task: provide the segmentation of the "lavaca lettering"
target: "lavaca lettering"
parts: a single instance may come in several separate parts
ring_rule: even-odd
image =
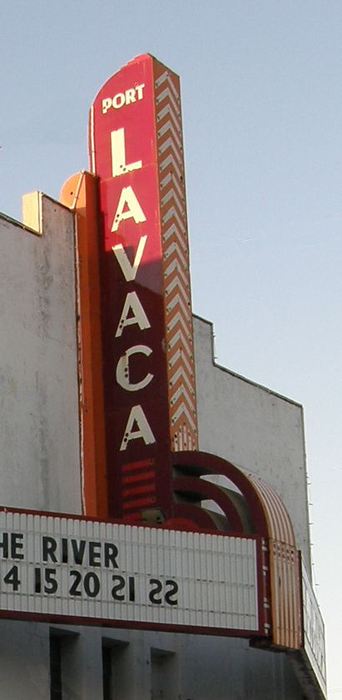
[[[154,378],[154,374],[149,372],[138,382],[130,382],[129,371],[129,358],[142,354],[149,358],[153,351],[148,345],[136,344],[127,348],[124,355],[119,356],[116,366],[116,381],[121,388],[128,392],[137,392],[147,387]],[[127,327],[137,326],[137,333],[150,329],[151,325],[136,291],[127,291],[125,299],[118,324],[115,330],[115,338],[120,338],[124,333]],[[115,233],[119,230],[121,222],[129,220],[132,226],[139,224],[147,220],[134,188],[130,185],[121,190],[119,200],[115,207],[115,213],[112,225],[111,232]],[[120,446],[121,453],[127,449],[131,441],[142,440],[147,445],[155,443],[155,437],[149,423],[142,406],[138,404],[131,407],[127,420]],[[143,262],[148,236],[143,234],[138,240],[132,263],[122,243],[118,243],[112,246],[112,250],[126,283],[134,282],[140,266]],[[142,160],[137,160],[127,164],[126,159],[125,128],[121,128],[111,132],[111,152],[112,174],[113,178],[142,168]]]

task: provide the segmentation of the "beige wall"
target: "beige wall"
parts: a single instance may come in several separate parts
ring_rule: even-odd
[[[308,571],[311,571],[306,472],[303,417],[302,406],[215,364],[213,357],[213,337],[212,324],[194,316],[195,354],[200,449],[221,456],[243,470],[257,474],[270,484],[281,497],[290,515],[294,527],[298,549],[302,550]]]
[[[0,216],[0,475],[0,501],[2,505],[80,513],[81,507],[77,362],[76,349],[75,276],[73,215],[65,208],[44,196],[42,202],[44,235],[37,235]]]

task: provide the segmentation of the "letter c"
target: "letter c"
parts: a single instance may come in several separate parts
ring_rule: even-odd
[[[132,355],[141,353],[148,357],[152,353],[152,349],[144,345],[136,345],[126,350],[125,354],[120,357],[116,369],[116,379],[119,385],[124,389],[128,391],[137,391],[146,387],[151,381],[154,375],[149,373],[140,381],[135,383],[131,383],[129,377],[129,359]]]

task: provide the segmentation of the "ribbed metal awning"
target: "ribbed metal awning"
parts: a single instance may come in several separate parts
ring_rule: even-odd
[[[246,473],[222,458],[203,452],[188,452],[176,452],[172,457],[174,476],[173,484],[175,496],[174,516],[177,522],[177,517],[188,520],[200,529],[209,527],[230,534],[239,534],[247,536],[253,534],[261,536],[267,544],[267,556],[264,565],[267,572],[267,583],[264,590],[265,614],[265,622],[267,618],[266,610],[269,605],[271,612],[271,644],[275,647],[294,650],[302,649],[303,643],[303,633],[300,556],[297,550],[294,532],[290,517],[282,500],[274,488],[252,473]],[[221,514],[220,518],[215,517],[215,513],[202,509],[202,502],[206,499],[212,502]],[[232,488],[222,487],[222,483],[232,484]]]
[[[296,546],[295,536],[291,520],[283,502],[276,491],[266,482],[252,473],[248,473],[247,477],[252,484],[258,495],[263,507],[267,521],[268,531],[269,537],[273,539],[287,544],[294,547]]]

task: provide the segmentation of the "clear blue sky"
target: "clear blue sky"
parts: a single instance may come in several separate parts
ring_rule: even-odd
[[[94,95],[105,80],[131,58],[143,52],[151,52],[181,75],[182,83],[194,312],[215,322],[217,362],[303,403],[305,412],[315,583],[327,627],[330,700],[342,700],[342,677],[339,647],[342,633],[342,611],[340,585],[342,578],[341,543],[342,442],[341,317],[342,279],[342,5],[340,1],[292,0],[210,0],[171,0],[67,0],[0,0],[0,210],[19,219],[21,194],[38,189],[58,198],[59,188],[71,173],[87,167],[87,112]]]

